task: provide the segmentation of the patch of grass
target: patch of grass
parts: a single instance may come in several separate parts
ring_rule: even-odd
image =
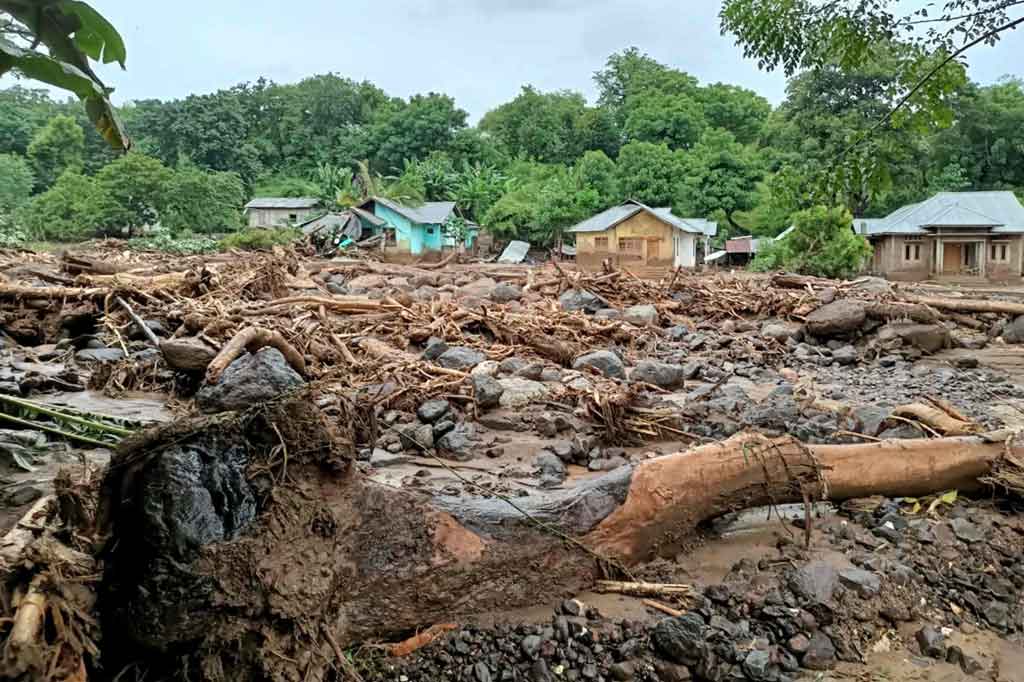
[[[293,229],[272,229],[248,228],[225,236],[221,242],[223,249],[262,250],[268,250],[276,246],[290,244],[301,236],[301,231]]]
[[[169,230],[157,230],[145,236],[128,239],[128,245],[132,250],[147,251],[157,251],[181,255],[190,255],[215,252],[221,248],[221,242],[217,239],[209,236],[189,234],[183,234],[173,235]]]

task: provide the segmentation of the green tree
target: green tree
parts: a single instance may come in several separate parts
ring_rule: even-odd
[[[452,180],[448,195],[449,199],[456,202],[457,208],[465,218],[479,222],[502,195],[510,189],[510,179],[499,170],[491,166],[466,164],[460,172],[456,173]]]
[[[622,199],[619,187],[616,164],[602,151],[587,151],[576,165],[575,170],[579,183],[583,187],[596,191],[601,205],[605,208],[618,202]]]
[[[701,88],[697,96],[702,106],[703,115],[709,127],[723,129],[731,132],[739,143],[746,144],[757,142],[764,126],[772,110],[770,103],[764,98],[750,90],[736,86],[720,83],[716,83]]]
[[[455,106],[454,100],[450,96],[434,93],[423,95],[413,95],[407,104],[392,107],[379,115],[372,127],[371,136],[373,149],[372,167],[387,172],[400,172],[406,159],[413,160],[427,157],[432,151],[448,149],[454,140],[456,132],[465,127],[468,114]]]
[[[624,126],[624,135],[628,141],[639,141],[657,143],[665,143],[673,149],[686,149],[696,143],[707,126],[702,107],[699,102],[687,95],[675,95],[656,90],[635,95],[627,99],[628,111]]]
[[[30,198],[34,183],[34,179],[31,167],[23,157],[11,154],[0,154],[0,215],[9,214],[27,202]]]
[[[784,239],[776,242],[756,257],[753,265],[754,269],[764,270],[781,268],[805,274],[831,278],[844,278],[859,272],[873,251],[866,240],[852,231],[852,217],[846,209],[817,206],[797,213],[793,217],[794,230]]]
[[[0,153],[10,153],[26,155],[28,147],[37,130],[44,126],[48,118],[56,113],[56,107],[45,90],[26,88],[20,85],[16,85],[0,91]]]
[[[666,144],[656,144],[648,142],[632,142],[622,147],[617,162],[617,171],[619,188],[624,198],[636,200],[655,207],[671,205],[679,194],[682,178],[685,168],[685,156],[683,152],[671,150]]]
[[[28,147],[27,154],[33,165],[38,186],[43,189],[48,188],[65,170],[78,170],[82,168],[85,139],[83,130],[72,117],[64,115],[56,115],[44,127],[37,131]]]
[[[757,186],[763,176],[763,168],[760,160],[754,150],[737,142],[733,134],[720,128],[707,131],[685,160],[685,178],[676,204],[679,214],[707,217],[720,210],[734,229],[743,231],[736,223],[735,213],[753,208],[757,197]]]
[[[520,95],[484,115],[479,125],[481,130],[493,136],[513,155],[548,163],[572,164],[586,149],[583,145],[588,142],[615,147],[617,140],[616,132],[607,130],[608,121],[602,120],[598,114],[589,114],[585,99],[581,94],[569,91],[543,93],[531,86],[523,86]]]
[[[63,241],[73,241],[88,238],[94,235],[96,226],[93,222],[93,210],[98,189],[93,179],[74,170],[67,170],[46,191],[33,197],[21,212],[21,219],[33,238]]]
[[[321,188],[314,180],[283,174],[264,176],[257,180],[253,188],[252,196],[275,197],[299,197],[320,196]]]
[[[119,235],[125,230],[130,237],[142,226],[155,224],[168,203],[173,172],[156,159],[137,153],[128,153],[105,167],[95,176],[97,189],[89,206],[89,216],[100,232],[107,235]]]
[[[174,171],[169,179],[166,194],[166,203],[160,215],[161,224],[174,233],[201,233],[228,232],[240,226],[242,208],[245,196],[244,187],[240,177],[233,172],[204,171],[193,165],[185,164]]]

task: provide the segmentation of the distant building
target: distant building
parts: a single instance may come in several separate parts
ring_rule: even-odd
[[[576,237],[576,260],[583,268],[598,268],[603,260],[610,259],[613,263],[627,267],[647,266],[656,267],[695,267],[708,252],[709,239],[717,233],[717,223],[695,218],[681,218],[673,214],[670,208],[651,208],[639,202],[631,200],[608,209],[570,228]]]
[[[251,227],[276,227],[296,225],[302,223],[323,210],[321,199],[310,197],[283,198],[277,197],[256,197],[246,204],[244,209],[247,225]]]
[[[416,206],[405,205],[385,198],[373,197],[354,208],[367,223],[376,222],[372,227],[376,231],[383,230],[386,236],[385,249],[393,253],[417,255],[428,252],[454,248],[458,246],[454,237],[447,234],[446,223],[454,214],[455,202],[426,202]],[[469,222],[464,244],[467,249],[472,248],[479,232],[479,226]],[[372,216],[377,221],[370,221],[368,216]]]
[[[1024,271],[1024,250],[1021,245],[1024,234],[1024,207],[1013,193],[1008,191],[985,192],[950,192],[940,193],[923,202],[906,206],[881,219],[854,219],[854,230],[869,239],[874,251],[869,269],[890,279],[905,280],[920,280],[934,277],[1002,281],[1019,279]]]

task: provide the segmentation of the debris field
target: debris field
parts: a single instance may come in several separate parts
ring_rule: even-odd
[[[0,253],[0,419],[3,612],[0,677],[17,680],[569,680],[1024,679],[1024,530],[1020,494],[1024,487],[1024,291],[1008,287],[982,290],[869,278],[841,282],[788,274],[666,272],[655,281],[612,267],[593,273],[555,262],[539,266],[445,260],[401,266],[364,257],[328,259],[297,249],[184,258],[133,252],[112,240],[61,255]]]

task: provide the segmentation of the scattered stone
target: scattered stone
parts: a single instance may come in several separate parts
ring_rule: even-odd
[[[888,323],[877,331],[877,340],[885,346],[897,339],[907,346],[915,347],[926,353],[934,353],[953,345],[949,332],[943,325],[936,325],[905,323]]]
[[[543,382],[560,382],[562,379],[562,373],[559,368],[545,367],[542,371],[539,378]]]
[[[598,350],[584,355],[577,358],[573,364],[573,369],[591,368],[610,378],[626,379],[625,367],[620,357],[611,351],[603,350]]]
[[[754,650],[749,652],[743,662],[742,667],[745,674],[752,680],[758,681],[768,679],[769,666],[771,665],[771,657],[768,651],[760,650]]]
[[[504,359],[499,363],[498,370],[499,374],[514,375],[529,364],[528,361],[518,357],[513,356]]]
[[[474,375],[472,379],[475,400],[478,407],[485,409],[496,407],[499,403],[504,391],[504,388],[500,381],[491,376],[485,375]]]
[[[955,518],[949,523],[956,537],[965,542],[971,544],[983,541],[985,536],[983,530],[975,524],[963,518]]]
[[[496,281],[488,277],[483,277],[474,280],[460,287],[459,287],[457,295],[462,298],[487,299],[492,297],[494,291],[498,285]]]
[[[667,330],[668,337],[674,341],[680,341],[688,335],[690,331],[685,325],[675,325]]]
[[[599,310],[611,307],[608,302],[601,297],[585,290],[577,289],[571,289],[562,293],[559,299],[560,306],[566,311],[582,311],[593,314]]]
[[[873,406],[862,406],[853,410],[853,415],[857,420],[859,424],[859,432],[865,435],[872,436],[877,436],[883,424],[890,417],[890,411],[884,408]]]
[[[542,362],[532,362],[523,367],[515,373],[515,375],[528,379],[536,381],[540,380],[545,368]]]
[[[432,424],[448,413],[450,408],[450,404],[447,400],[441,399],[436,399],[427,401],[421,404],[417,410],[417,416],[421,421]]]
[[[75,355],[76,360],[83,362],[96,362],[103,363],[116,362],[122,360],[125,356],[124,351],[119,348],[88,348],[78,351]]]
[[[543,383],[519,377],[511,377],[498,380],[502,392],[499,399],[499,404],[506,408],[519,408],[548,396],[549,390]]]
[[[252,406],[275,398],[305,383],[301,376],[289,365],[279,350],[267,346],[253,354],[245,353],[227,366],[217,384],[204,384],[196,396],[198,407],[204,412],[209,413],[247,409]]]
[[[507,303],[511,301],[516,301],[522,298],[523,294],[522,289],[517,285],[503,282],[496,285],[490,293],[491,300],[500,303]]]
[[[831,639],[823,632],[819,630],[813,633],[809,640],[807,650],[804,654],[801,663],[807,669],[818,671],[832,670],[837,665],[836,649]]]
[[[683,386],[685,374],[683,366],[651,360],[641,360],[630,374],[631,381],[651,384],[663,388],[670,389]]]
[[[436,447],[441,455],[459,461],[466,461],[474,457],[473,446],[474,429],[472,425],[460,422],[455,428],[436,441]]]
[[[762,336],[784,342],[788,339],[792,339],[799,342],[803,336],[803,324],[783,321],[766,322],[761,329]]]
[[[922,655],[932,658],[939,659],[944,659],[946,655],[946,650],[945,639],[941,632],[930,625],[926,625],[916,633],[915,638]]]
[[[576,599],[567,599],[562,602],[562,612],[566,615],[580,617],[584,616],[586,611],[586,607],[584,603]]]
[[[431,426],[426,424],[411,423],[397,426],[395,428],[400,438],[401,445],[405,449],[417,451],[428,450],[434,446],[434,441],[433,430]]]
[[[347,282],[348,289],[363,289],[365,290],[381,288],[387,286],[387,280],[384,276],[375,274],[367,274],[353,278]]]
[[[836,568],[827,562],[823,561],[813,561],[796,570],[789,579],[791,589],[800,596],[814,603],[829,603],[838,581],[838,574]]]
[[[624,310],[622,316],[623,320],[631,324],[642,327],[652,326],[657,324],[659,317],[658,309],[653,304],[641,304],[632,306]]]
[[[1014,344],[1019,344],[1024,343],[1024,314],[1016,318],[1007,324],[1003,330],[1002,335],[1003,340],[1007,343]]]
[[[809,333],[815,336],[826,337],[848,334],[860,328],[866,320],[866,313],[864,304],[858,301],[847,299],[842,299],[824,305],[811,312],[806,319],[806,328]]]
[[[184,371],[204,371],[218,352],[200,339],[192,337],[183,337],[174,339],[166,339],[161,342],[160,347],[168,366],[174,369]]]
[[[702,619],[694,613],[687,613],[680,617],[663,619],[652,629],[651,640],[656,652],[666,659],[674,663],[690,666],[696,665],[706,658],[708,651],[705,635],[706,628]]]
[[[567,474],[565,465],[561,459],[553,453],[544,451],[538,454],[534,461],[534,467],[542,478],[548,478],[553,479],[560,483],[566,478]]]
[[[449,350],[448,344],[442,339],[436,337],[432,337],[428,339],[424,352],[422,356],[425,360],[433,361],[436,360],[447,351]]]
[[[443,419],[433,424],[432,430],[435,442],[443,436],[453,430],[456,426],[456,422],[450,419]]]
[[[839,579],[842,584],[847,587],[855,590],[864,598],[869,598],[878,594],[881,587],[881,583],[879,578],[876,574],[866,570],[853,568],[839,571]]]
[[[487,359],[483,353],[467,347],[456,346],[447,349],[437,358],[437,362],[443,367],[450,369],[463,370],[469,370]]]
[[[500,365],[497,361],[489,360],[485,360],[474,367],[470,372],[471,376],[486,376],[495,377],[498,373]]]
[[[804,633],[797,633],[788,640],[787,646],[790,651],[797,655],[803,655],[809,648],[810,644],[810,640]]]
[[[859,355],[855,347],[851,345],[846,345],[833,351],[832,358],[841,365],[848,365],[856,363],[859,359]]]

